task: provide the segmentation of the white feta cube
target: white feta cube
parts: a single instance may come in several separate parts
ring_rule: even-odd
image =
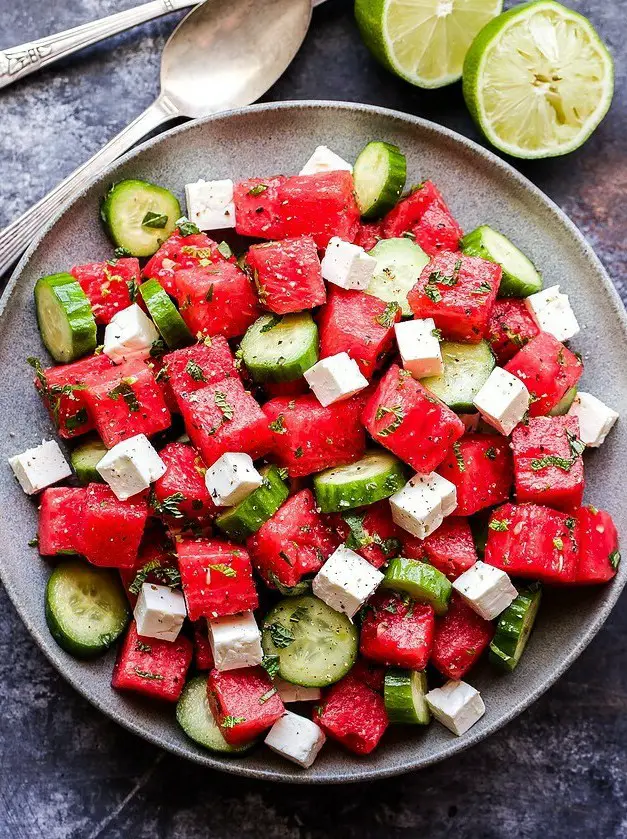
[[[404,369],[410,372],[414,379],[419,379],[430,376],[440,376],[444,370],[440,345],[435,328],[435,324],[433,318],[426,318],[397,322],[394,327],[396,338]]]
[[[576,416],[579,420],[580,429],[579,438],[589,447],[599,447],[604,441],[607,435],[613,427],[619,416],[617,412],[610,408],[595,396],[585,392],[579,392],[567,414]]]
[[[304,377],[321,405],[325,407],[336,402],[349,398],[368,386],[368,381],[362,374],[355,360],[351,358],[345,351],[323,359],[319,361],[304,373]]]
[[[284,704],[299,702],[317,701],[321,699],[321,692],[320,688],[313,688],[296,685],[276,677],[274,684],[280,698]]]
[[[327,560],[313,580],[312,589],[314,594],[332,608],[352,618],[367,599],[372,595],[383,579],[383,574],[376,569],[366,560],[352,550],[341,545]]]
[[[332,171],[339,171],[344,170],[352,172],[353,168],[351,164],[332,151],[326,146],[318,146],[312,155],[301,170],[299,175],[310,175],[319,174]]]
[[[95,468],[121,502],[149,488],[150,484],[160,478],[165,472],[167,467],[144,433],[122,441],[109,450],[97,464]]]
[[[492,620],[502,613],[516,598],[518,594],[507,573],[478,559],[478,561],[457,578],[452,585],[471,608],[485,620]]]
[[[262,485],[263,478],[254,466],[252,458],[248,454],[227,452],[220,457],[214,464],[207,469],[205,476],[206,486],[216,506],[233,506],[239,503],[253,491]]]
[[[261,645],[261,634],[252,612],[246,612],[241,614],[216,619],[208,621],[208,635],[216,669],[220,671],[225,671],[259,665],[264,657]]]
[[[183,594],[166,586],[144,583],[139,594],[133,614],[137,625],[137,631],[140,636],[154,638],[172,642],[176,640],[187,614],[185,600]]]
[[[70,476],[72,471],[56,441],[52,440],[43,442],[39,446],[29,449],[22,453],[11,457],[8,460],[10,466],[25,493],[32,496],[45,488]]]
[[[117,312],[105,328],[103,353],[109,357],[115,364],[121,364],[130,360],[139,358],[144,359],[149,357],[153,343],[158,340],[159,334],[154,324],[136,303]]]
[[[485,706],[479,692],[466,682],[449,680],[442,687],[429,691],[426,695],[426,701],[434,717],[456,735],[461,736],[473,726],[485,713]]]
[[[331,237],[321,264],[322,275],[324,279],[342,288],[350,290],[363,290],[367,288],[374,274],[377,262],[376,258],[368,255],[362,247],[345,241],[337,237]]]
[[[528,390],[521,380],[502,368],[495,367],[486,381],[474,398],[473,403],[484,419],[488,423],[504,435],[508,436],[523,418],[528,409],[530,402],[530,396]]]
[[[566,341],[579,333],[580,328],[569,301],[568,295],[560,293],[560,286],[556,285],[525,297],[525,304],[532,317],[541,331],[549,333],[560,341]]]
[[[400,490],[389,498],[392,515],[395,524],[422,540],[437,529],[442,523],[444,518],[452,513],[457,507],[456,485],[436,473],[432,472],[428,475],[416,475]]]
[[[202,230],[213,230],[234,228],[236,223],[236,217],[233,193],[234,185],[232,179],[227,179],[212,181],[201,180],[185,186],[186,201],[189,220]]]
[[[266,745],[276,753],[304,768],[308,768],[312,765],[325,742],[326,738],[322,729],[311,720],[286,710],[284,715],[273,725],[265,739]]]

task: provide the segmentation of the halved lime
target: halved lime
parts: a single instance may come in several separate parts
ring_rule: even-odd
[[[610,54],[593,27],[585,17],[551,0],[535,0],[511,9],[486,25],[473,42],[464,62],[463,83],[464,96],[471,114],[489,141],[503,152],[521,158],[536,158],[563,155],[578,148],[590,135],[607,112],[613,95],[613,63]]]
[[[390,70],[418,87],[435,88],[455,82],[461,77],[464,58],[477,32],[501,11],[504,0],[355,0],[355,15],[364,42],[377,59]]]

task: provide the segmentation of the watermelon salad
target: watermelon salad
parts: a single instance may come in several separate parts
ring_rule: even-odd
[[[359,756],[373,752],[390,726],[428,726],[432,717],[460,737],[487,712],[471,670],[484,654],[499,671],[512,672],[520,663],[546,587],[605,584],[615,576],[620,558],[612,516],[583,502],[585,449],[600,446],[619,415],[595,396],[578,390],[583,359],[565,344],[580,331],[567,295],[544,283],[533,263],[506,237],[486,224],[464,233],[435,184],[428,180],[405,191],[406,159],[397,147],[375,140],[351,164],[324,146],[318,148],[299,174],[188,183],[186,218],[170,190],[136,179],[113,184],[100,210],[116,252],[109,260],[76,266],[39,279],[34,290],[39,332],[54,363],[31,358],[35,386],[64,445],[51,439],[9,459],[16,479],[39,503],[38,550],[53,565],[44,597],[49,632],[74,657],[93,658],[119,641],[112,687],[176,705],[176,719],[188,737],[213,753],[241,756],[260,742],[304,769],[311,766],[328,737]]]

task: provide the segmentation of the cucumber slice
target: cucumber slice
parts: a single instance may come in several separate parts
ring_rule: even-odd
[[[195,340],[168,294],[156,279],[150,279],[140,285],[139,289],[141,296],[152,319],[168,347],[174,349],[190,345]]]
[[[490,645],[489,656],[490,660],[502,669],[510,672],[514,670],[518,664],[525,648],[536,618],[542,595],[541,587],[537,585],[520,591],[518,596],[500,616],[498,620],[494,637]]]
[[[418,602],[432,606],[438,616],[447,612],[452,589],[450,581],[437,569],[427,563],[416,560],[399,557],[391,560],[381,585],[385,588],[407,594]]]
[[[367,452],[359,461],[350,465],[326,469],[313,477],[313,484],[317,502],[323,513],[338,512],[348,509],[369,505],[389,497],[402,488],[407,482],[406,468],[403,463],[390,453],[377,450]]]
[[[358,156],[353,169],[354,186],[357,203],[363,217],[368,218],[380,217],[394,207],[401,195],[406,182],[406,158],[397,146],[379,141],[374,141],[367,144]]]
[[[559,416],[567,414],[577,395],[578,390],[577,386],[574,386],[568,390],[559,402],[549,413],[550,416]]]
[[[241,348],[243,360],[253,380],[258,383],[271,382],[292,381],[299,378],[318,361],[318,329],[309,311],[281,316],[273,315],[264,315],[249,327],[241,342]]]
[[[132,257],[148,257],[155,253],[176,228],[176,222],[182,215],[180,205],[173,193],[166,189],[145,181],[130,178],[113,185],[106,196],[101,208],[101,215],[111,239],[117,247],[125,248]]]
[[[358,645],[358,632],[347,616],[332,609],[316,597],[307,595],[281,600],[265,618],[262,633],[262,646],[265,654],[278,657],[280,678],[292,683],[307,687],[325,687],[336,682],[349,672],[357,657]]]
[[[85,440],[72,451],[70,456],[71,464],[80,483],[84,485],[95,482],[103,483],[103,479],[96,468],[97,463],[101,460],[108,451],[104,444],[95,434],[89,437],[91,438]]]
[[[526,297],[541,290],[543,284],[541,275],[530,260],[505,236],[486,225],[482,225],[464,236],[461,240],[460,246],[463,253],[467,255],[479,257],[500,264],[502,268],[502,278],[499,290],[499,297]]]
[[[425,725],[430,722],[430,712],[425,697],[428,690],[426,673],[422,671],[405,670],[396,668],[391,668],[386,671],[384,685],[384,702],[390,723],[404,724]]]
[[[241,502],[216,518],[216,525],[231,538],[237,541],[242,542],[257,531],[279,508],[289,496],[289,490],[276,466],[272,465],[261,468],[260,473],[264,479],[262,486],[253,491]]]
[[[473,399],[487,380],[495,365],[495,359],[488,343],[484,340],[477,344],[467,344],[445,341],[440,344],[444,369],[442,375],[423,378],[421,383],[453,410],[460,412],[474,412]]]
[[[59,362],[67,363],[94,351],[97,345],[96,325],[90,302],[80,285],[71,274],[62,273],[43,277],[37,280],[34,291],[37,319],[43,342],[52,357]]]
[[[389,238],[381,241],[368,253],[377,259],[374,275],[368,287],[365,292],[382,300],[387,303],[396,302],[401,308],[403,316],[412,316],[412,311],[407,300],[407,295],[416,283],[424,267],[429,262],[429,258],[422,249],[408,238]]]
[[[191,740],[213,752],[225,755],[241,755],[250,750],[254,743],[238,746],[230,745],[224,738],[211,711],[207,697],[207,676],[198,676],[191,679],[184,687],[176,707],[176,720],[186,734]]]
[[[45,594],[45,615],[50,632],[60,646],[69,653],[80,658],[94,657],[106,651],[124,631],[130,618],[129,606],[117,574],[107,569],[94,567],[78,560],[68,560],[58,565],[49,578]]]

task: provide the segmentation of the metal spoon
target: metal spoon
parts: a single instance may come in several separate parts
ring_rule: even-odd
[[[289,65],[305,37],[311,17],[311,0],[210,0],[190,12],[181,22],[165,45],[161,66],[161,93],[152,105],[90,159],[30,209],[0,233],[0,275],[9,268],[70,197],[81,191],[112,162],[155,128],[178,117],[198,118],[229,109],[253,103],[271,87]]]

